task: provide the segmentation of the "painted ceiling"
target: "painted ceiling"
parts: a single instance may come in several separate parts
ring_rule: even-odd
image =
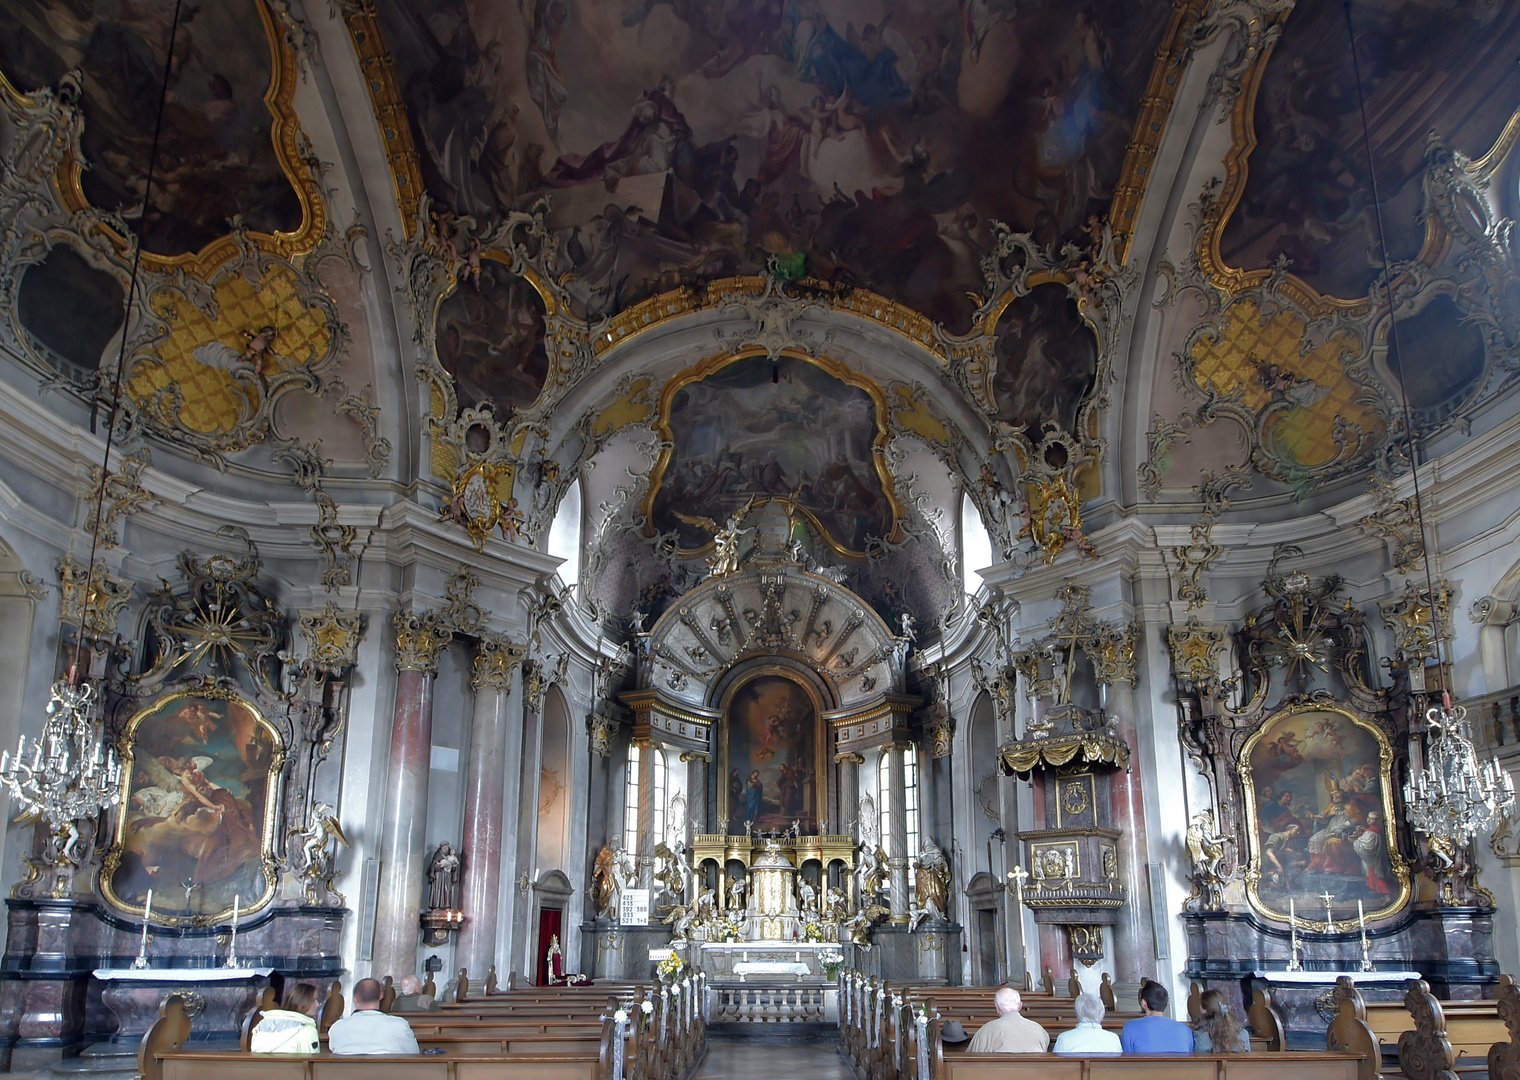
[[[548,196],[553,224],[566,237],[577,277],[572,289],[587,316],[601,316],[692,279],[756,271],[772,256],[819,279],[850,281],[905,304],[959,332],[968,329],[993,218],[1035,233],[1045,245],[1077,237],[1086,216],[1109,211],[1141,97],[1172,10],[1166,0],[1104,0],[1075,7],[1055,0],[881,3],[876,0],[640,0],[593,4],[554,0],[378,0],[379,23],[420,160],[422,180],[435,202],[486,224]]]
[[[617,571],[591,588],[607,609],[656,608],[702,576],[714,528],[749,507],[784,507],[817,564],[830,563],[887,618],[954,607],[963,580],[953,567],[960,492],[974,500],[1002,552],[1083,548],[1080,501],[1114,496],[1137,468],[1145,496],[1213,497],[1256,476],[1300,496],[1366,469],[1402,429],[1401,390],[1422,430],[1468,415],[1520,372],[1520,281],[1508,233],[1520,199],[1510,151],[1520,134],[1520,7],[1495,0],[1352,0],[1245,0],[1090,0],[382,0],[301,7],[284,0],[184,4],[167,73],[172,0],[15,0],[0,6],[0,93],[8,110],[67,128],[62,138],[9,148],[0,181],[1,297],[29,363],[97,401],[120,363],[132,426],[219,462],[268,442],[256,468],[283,462],[322,508],[316,543],[343,544],[325,476],[416,482],[455,524],[484,500],[470,539],[539,537],[572,478],[625,431],[644,440],[603,474],[619,479],[585,504],[623,515],[586,548]],[[1166,274],[1157,333],[1137,348],[1128,339],[1148,276]],[[701,324],[673,356],[640,353],[639,334]],[[1152,430],[1132,438],[1116,401],[1144,383]],[[374,389],[389,383],[426,415],[387,421]],[[120,319],[138,225],[145,255],[131,320]],[[852,330],[794,332],[803,313],[853,319]],[[167,91],[151,198],[145,180],[161,91]],[[1382,287],[1384,234],[1399,296],[1391,314]],[[1142,210],[1174,232],[1139,237]],[[1149,459],[1113,463],[1145,440]]]

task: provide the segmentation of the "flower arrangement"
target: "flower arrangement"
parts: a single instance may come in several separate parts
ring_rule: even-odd
[[[804,925],[803,932],[803,937],[806,942],[819,942],[823,941],[823,932],[821,927],[818,922],[810,920]]]
[[[819,952],[818,957],[826,978],[830,980],[835,980],[843,963],[843,954],[837,949],[830,949]]]
[[[741,925],[736,921],[731,919],[725,919],[719,926],[718,932],[719,940],[726,942],[737,942],[740,938]]]
[[[657,966],[657,974],[663,981],[672,982],[679,978],[686,965],[679,955],[672,951],[668,956],[660,961]]]

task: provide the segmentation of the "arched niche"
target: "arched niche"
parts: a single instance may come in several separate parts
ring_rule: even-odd
[[[553,870],[564,872],[570,869],[571,738],[570,709],[561,689],[556,685],[546,690],[543,707],[537,827],[537,865],[541,872]]]

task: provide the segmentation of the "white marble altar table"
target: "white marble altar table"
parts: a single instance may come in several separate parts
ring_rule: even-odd
[[[812,973],[808,964],[799,962],[773,961],[738,961],[733,966],[733,973],[739,976],[741,982],[745,982],[748,975],[783,975],[797,977],[807,977]]]

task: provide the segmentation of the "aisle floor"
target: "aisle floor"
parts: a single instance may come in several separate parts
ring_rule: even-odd
[[[723,1038],[711,1040],[707,1057],[693,1080],[853,1080],[852,1074],[838,1052],[837,1045],[832,1039],[802,1042],[787,1042]]]

